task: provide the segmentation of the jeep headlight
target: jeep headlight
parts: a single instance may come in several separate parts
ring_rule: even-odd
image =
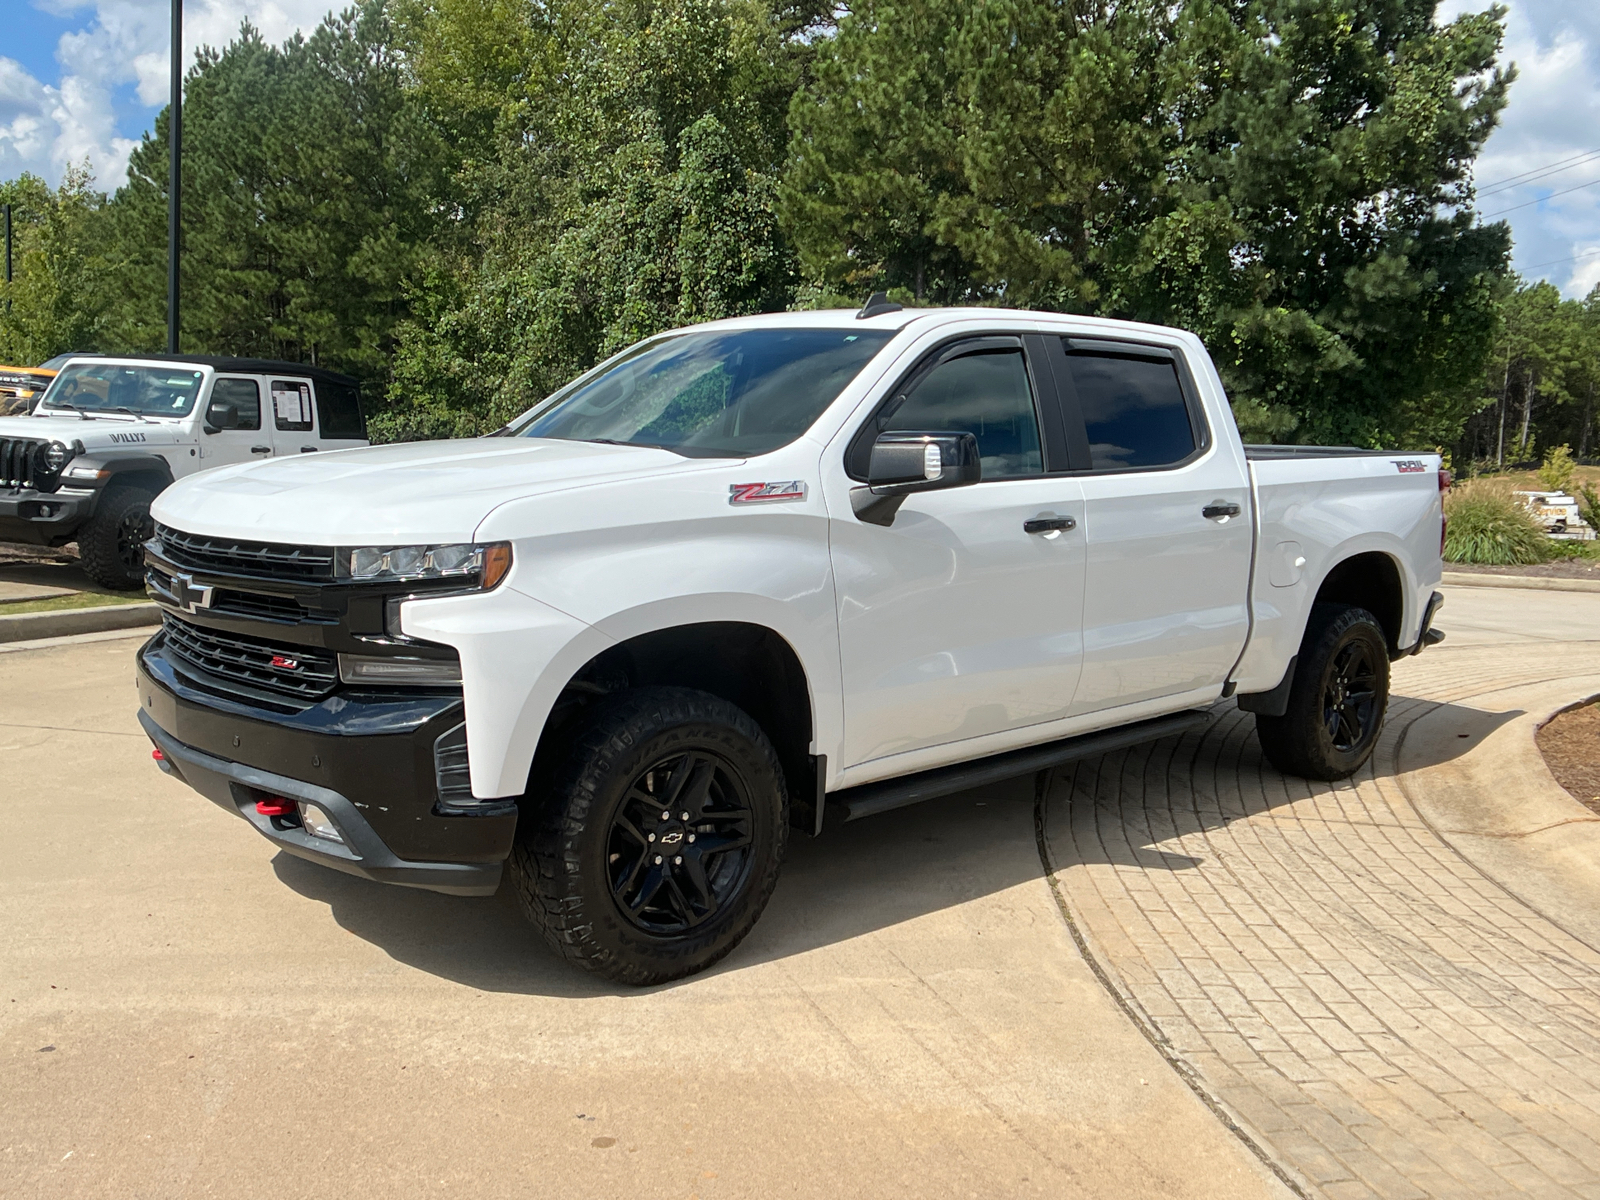
[[[510,543],[500,542],[487,544],[461,544],[402,546],[341,547],[337,554],[339,577],[355,582],[392,582],[442,580],[459,580],[464,584],[486,590],[496,587],[509,571],[512,560]]]
[[[51,441],[40,448],[39,455],[41,465],[51,474],[59,474],[73,456],[72,450],[64,444],[58,441]]]

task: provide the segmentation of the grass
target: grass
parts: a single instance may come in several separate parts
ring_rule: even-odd
[[[0,617],[28,613],[59,611],[146,602],[149,598],[142,592],[105,594],[83,592],[37,600],[0,603]]]
[[[1525,565],[1544,562],[1556,557],[1582,557],[1565,552],[1565,547],[1576,543],[1560,543],[1548,537],[1530,512],[1511,494],[1512,488],[1502,479],[1480,478],[1452,489],[1446,498],[1447,528],[1443,557],[1450,562],[1490,565]]]

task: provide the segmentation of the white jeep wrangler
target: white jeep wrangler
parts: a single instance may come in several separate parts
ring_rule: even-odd
[[[212,467],[367,444],[356,379],[303,364],[238,358],[149,356],[124,358],[78,355],[64,364],[30,416],[0,417],[0,541],[55,547],[77,541],[84,572],[103,587],[132,590],[144,585],[143,544],[151,535],[150,505],[158,493],[178,479]]]

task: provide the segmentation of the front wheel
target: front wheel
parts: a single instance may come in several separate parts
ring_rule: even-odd
[[[658,984],[703,970],[730,952],[754,926],[775,886],[787,835],[787,796],[776,754],[761,728],[742,709],[705,692],[663,687],[630,691],[605,702],[583,722],[549,796],[531,798],[543,807],[529,814],[510,861],[513,883],[523,911],[567,961],[618,982],[635,985]]]
[[[1389,661],[1386,638],[1376,618],[1363,608],[1332,604],[1315,604],[1302,643],[1285,715],[1278,717],[1256,715],[1257,736],[1268,760],[1283,773],[1313,779],[1331,781],[1348,777],[1368,761],[1381,730],[1389,695]]]
[[[133,590],[142,586],[145,576],[143,544],[154,535],[150,507],[157,493],[136,485],[114,486],[102,497],[94,515],[77,536],[81,566],[91,580],[110,590]]]

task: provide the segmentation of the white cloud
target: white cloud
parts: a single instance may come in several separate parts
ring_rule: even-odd
[[[167,0],[95,0],[91,5],[65,0],[47,0],[43,7],[61,16],[85,9],[85,26],[61,36],[55,54],[62,76],[55,86],[36,79],[14,60],[0,57],[0,178],[31,171],[56,184],[68,166],[87,160],[100,188],[115,189],[125,179],[129,155],[138,142],[119,136],[113,98],[117,89],[132,86],[139,102],[153,110],[166,104],[169,85],[170,6]],[[282,42],[298,30],[308,32],[329,12],[330,0],[189,0],[184,11],[184,65],[192,66],[199,45],[222,46],[234,37],[243,21],[250,20],[270,42]]]
[[[1529,278],[1549,278],[1568,296],[1581,296],[1600,279],[1600,261],[1575,257],[1600,247],[1600,156],[1496,191],[1494,185],[1600,148],[1600,6],[1545,0],[1515,0],[1510,4],[1504,58],[1515,63],[1518,71],[1500,127],[1489,138],[1475,172],[1479,187],[1478,211],[1488,220],[1505,219],[1513,229],[1515,268]],[[1439,7],[1440,19],[1485,6],[1472,0],[1448,0]]]

